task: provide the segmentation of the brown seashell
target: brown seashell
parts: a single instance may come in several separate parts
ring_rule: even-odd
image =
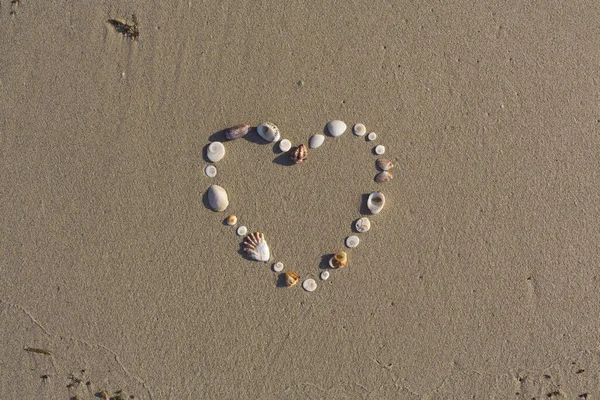
[[[225,136],[227,140],[232,140],[237,139],[243,137],[247,134],[250,127],[250,125],[246,124],[240,124],[242,125],[237,125],[233,127],[225,129]]]
[[[299,279],[299,275],[294,272],[288,272],[284,274],[285,282],[288,287],[294,286],[298,281]]]
[[[388,171],[381,171],[383,172],[379,172],[375,177],[375,181],[378,183],[384,183],[389,181],[393,179],[393,175]]]
[[[388,159],[380,158],[376,160],[376,167],[383,171],[390,171],[394,168],[394,163],[390,160]]]
[[[346,267],[348,264],[348,257],[347,253],[343,252],[340,252],[335,254],[330,258],[329,262],[329,266],[334,269]]]
[[[290,159],[296,163],[298,164],[303,162],[307,157],[307,150],[306,145],[302,144],[296,148],[290,155]]]

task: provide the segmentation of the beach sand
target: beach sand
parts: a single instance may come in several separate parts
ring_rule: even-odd
[[[149,1],[49,2],[22,0],[0,5],[0,395],[1,399],[92,399],[102,391],[142,399],[486,399],[599,398],[599,275],[600,117],[598,109],[599,11],[596,2],[384,1],[318,2]],[[287,166],[271,144],[261,144],[251,136],[228,143],[214,179],[204,176],[203,149],[216,132],[235,124],[273,121],[294,145],[306,142],[332,119],[364,124],[379,137],[373,144],[348,132],[311,151],[303,165]],[[271,265],[247,260],[240,253],[241,239],[222,220],[233,213],[252,231],[264,232],[274,260],[319,284],[315,292],[279,287]],[[388,201],[357,248],[348,250],[351,265],[324,282],[318,278],[324,256],[340,249],[364,206],[364,195],[376,190],[384,192]],[[373,145],[385,144],[386,156],[397,163],[391,183],[375,184]],[[229,192],[230,207],[223,213],[212,212],[202,203],[206,189],[215,182]],[[108,19],[121,19],[132,26],[135,13],[140,35],[134,40],[116,31]]]

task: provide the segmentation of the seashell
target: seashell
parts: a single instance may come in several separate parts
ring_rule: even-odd
[[[243,249],[251,258],[257,261],[267,262],[270,258],[270,251],[262,233],[256,232],[257,233],[252,233],[245,238],[244,243],[245,247]]]
[[[317,134],[312,136],[311,136],[309,140],[309,146],[312,150],[313,149],[320,147],[324,142],[325,138],[325,136],[321,134]]]
[[[215,177],[217,174],[217,168],[213,165],[207,165],[204,171],[206,175],[207,176],[211,178]]]
[[[208,200],[210,208],[214,211],[223,211],[227,208],[229,204],[227,192],[221,186],[215,185],[211,185],[208,189]]]
[[[385,146],[381,145],[377,145],[374,150],[377,155],[381,155],[385,153],[386,149]]]
[[[390,160],[383,158],[378,158],[376,161],[376,165],[380,170],[385,171],[390,171],[394,168],[394,163]]]
[[[366,133],[366,128],[364,124],[360,123],[356,124],[355,124],[353,128],[353,133],[357,136],[364,136]]]
[[[276,262],[278,263],[274,263],[272,267],[273,271],[277,272],[281,272],[283,270],[284,266],[285,265],[281,262]]]
[[[225,130],[225,136],[227,140],[234,140],[243,137],[248,133],[250,126],[251,125],[245,124],[240,124],[242,125],[237,125],[232,127]]]
[[[209,144],[206,149],[207,158],[212,162],[217,162],[221,160],[224,156],[225,154],[225,149],[224,145],[220,142],[216,141]]]
[[[359,219],[358,219],[355,224],[356,232],[357,230],[360,234],[366,232],[370,229],[371,225],[370,221],[367,217],[363,217]]]
[[[298,281],[299,279],[299,275],[294,272],[288,272],[284,274],[284,276],[285,282],[288,287],[294,286]]]
[[[353,235],[346,238],[345,243],[348,248],[354,248],[358,246],[360,242],[360,240],[357,235]]]
[[[228,226],[232,226],[236,224],[237,222],[237,217],[235,215],[231,215],[226,218],[225,222]]]
[[[315,280],[311,278],[310,278],[303,281],[302,286],[303,289],[308,292],[312,292],[317,289],[317,284]]]
[[[372,132],[367,135],[367,139],[370,141],[372,141],[376,140],[377,136],[378,135],[374,132]]]
[[[320,279],[322,280],[326,280],[328,279],[330,275],[329,271],[322,271],[320,274]]]
[[[372,214],[378,214],[382,209],[385,203],[385,196],[380,192],[374,192],[369,195],[369,196],[367,200],[367,206],[369,210],[370,210]]]
[[[381,171],[383,172],[379,172],[375,177],[375,181],[378,183],[384,183],[389,181],[392,180],[393,176],[391,172],[387,171]]]
[[[329,261],[329,266],[334,269],[336,269],[342,267],[346,267],[348,264],[348,258],[347,253],[343,252],[339,252],[332,256]]]
[[[279,142],[279,148],[282,152],[286,152],[290,150],[291,148],[291,144],[290,140],[286,139],[284,139]]]
[[[243,225],[239,227],[238,228],[236,231],[237,235],[240,236],[244,236],[246,235],[248,230],[246,226]]]
[[[277,126],[270,122],[266,122],[261,124],[257,127],[257,131],[260,136],[265,140],[269,142],[275,142],[280,140],[280,132]]]
[[[299,164],[303,162],[307,157],[307,150],[306,145],[302,144],[296,148],[290,155],[290,159],[296,163],[297,164]]]
[[[346,131],[347,127],[347,126],[343,121],[339,120],[334,120],[327,123],[327,130],[333,137],[337,137],[341,135]]]

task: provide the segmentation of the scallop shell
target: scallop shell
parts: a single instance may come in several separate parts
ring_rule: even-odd
[[[296,163],[297,164],[299,164],[303,162],[307,157],[307,149],[305,145],[301,143],[290,155],[290,159]]]
[[[221,186],[215,185],[211,185],[208,189],[208,201],[210,208],[214,211],[223,211],[227,208],[229,204],[227,192]]]
[[[212,162],[217,162],[221,160],[224,156],[225,154],[225,148],[223,144],[220,142],[216,141],[211,143],[206,147],[206,154],[208,159]]]
[[[336,137],[340,136],[346,131],[347,127],[347,126],[343,121],[339,120],[334,120],[327,123],[327,131],[332,135],[330,136]]]
[[[235,215],[231,215],[227,217],[225,221],[228,226],[232,226],[236,224],[237,222],[237,217]]]
[[[356,232],[357,230],[360,234],[366,232],[370,229],[371,225],[370,221],[367,217],[363,217],[359,219],[358,219],[355,224]]]
[[[250,126],[251,125],[245,124],[240,124],[242,125],[237,125],[233,127],[225,129],[225,136],[227,140],[234,140],[243,137],[248,133]]]
[[[320,279],[325,280],[327,280],[328,279],[330,275],[329,271],[322,271],[320,274]]]
[[[364,124],[360,123],[356,124],[355,124],[353,128],[353,133],[357,136],[364,136],[366,133],[366,128]]]
[[[213,178],[214,177],[217,175],[217,168],[213,165],[212,164],[206,166],[204,171],[207,177]]]
[[[241,227],[240,225],[236,231],[236,232],[238,236],[244,236],[246,235],[248,230],[246,226],[242,225]]]
[[[299,275],[294,272],[288,272],[284,274],[284,276],[285,282],[288,287],[294,286],[298,281],[299,279]]]
[[[336,269],[342,267],[346,267],[348,264],[348,258],[347,253],[343,252],[339,252],[332,256],[329,261],[329,266],[334,269]]]
[[[378,183],[384,183],[389,181],[393,179],[393,176],[391,172],[387,171],[381,171],[383,172],[379,172],[375,177],[375,181]]]
[[[384,154],[386,150],[385,146],[381,145],[377,145],[374,150],[377,155],[382,155]]]
[[[275,142],[280,140],[280,132],[277,126],[270,122],[266,122],[258,125],[257,130],[258,134],[265,140],[269,142]]]
[[[378,135],[374,132],[372,132],[367,135],[367,139],[370,141],[372,141],[376,140],[377,136]]]
[[[279,142],[279,148],[282,152],[286,152],[290,150],[292,145],[289,139],[284,139]]]
[[[378,158],[376,161],[376,165],[380,170],[385,171],[390,171],[394,168],[394,164],[391,160],[383,158]]]
[[[303,289],[308,292],[312,292],[317,289],[317,284],[315,280],[311,278],[310,278],[303,281],[302,286]]]
[[[249,257],[257,261],[266,262],[270,259],[270,251],[262,233],[256,232],[257,233],[252,233],[245,238],[244,242],[244,246],[243,250],[248,253]]]
[[[324,142],[325,138],[325,136],[321,134],[317,134],[312,136],[311,136],[309,140],[309,146],[312,150],[313,149],[320,147]]]
[[[385,203],[385,196],[380,192],[374,192],[369,195],[369,196],[367,200],[367,206],[369,210],[370,210],[372,214],[378,214],[382,209]]]

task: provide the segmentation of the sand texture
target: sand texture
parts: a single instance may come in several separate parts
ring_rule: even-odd
[[[600,257],[600,113],[599,109],[600,9],[595,1],[199,1],[3,1],[0,13],[0,399],[97,399],[101,392],[139,399],[486,399],[599,399]],[[204,176],[203,148],[226,127],[272,121],[293,144],[305,143],[332,119],[362,123],[380,136],[373,144],[348,132],[309,152],[306,162],[293,166],[254,133],[227,144],[215,178]],[[266,265],[242,257],[239,237],[222,220],[233,213],[251,230],[265,233],[274,260],[319,284],[317,291],[278,287],[278,275]],[[354,221],[364,213],[364,196],[376,189],[384,192],[388,201],[356,249],[349,249],[350,268],[333,271],[328,282],[318,280],[325,255],[341,249]],[[396,162],[391,183],[375,184],[374,144],[385,144],[387,157]],[[224,214],[206,208],[205,191],[213,182],[228,190],[230,205]]]

